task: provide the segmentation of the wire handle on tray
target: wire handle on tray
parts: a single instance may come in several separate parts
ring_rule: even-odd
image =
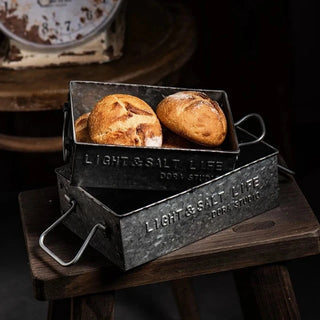
[[[259,120],[261,127],[262,134],[256,139],[251,141],[240,143],[239,142],[239,147],[245,146],[246,145],[250,145],[256,143],[260,141],[264,138],[266,131],[265,124],[263,119],[259,114],[255,113],[251,113],[241,118],[238,122],[234,123],[234,126],[237,126],[246,120],[251,117],[255,117]],[[279,172],[285,175],[290,176],[295,175],[295,172],[292,170],[282,165],[278,164],[278,166]]]
[[[63,109],[63,117],[64,115],[62,134],[62,146],[63,160],[65,163],[69,159],[70,153],[69,149],[70,147],[70,139],[68,136],[69,117],[70,117],[69,111],[70,107],[68,103],[65,103]]]
[[[63,266],[67,266],[71,265],[75,263],[79,260],[98,228],[105,230],[105,227],[101,224],[99,223],[93,226],[87,237],[79,250],[73,259],[67,262],[66,262],[61,259],[46,246],[45,247],[44,240],[46,235],[53,229],[57,226],[74,210],[76,203],[76,201],[72,200],[70,200],[71,207],[58,219],[44,231],[41,235],[39,239],[39,244],[41,248],[57,262],[61,265]]]
[[[254,144],[260,141],[265,137],[266,131],[265,124],[263,119],[259,114],[255,113],[250,113],[235,123],[234,122],[234,126],[237,126],[245,121],[249,118],[257,118],[261,126],[261,131],[262,131],[261,135],[254,140],[246,142],[239,143],[239,147]]]

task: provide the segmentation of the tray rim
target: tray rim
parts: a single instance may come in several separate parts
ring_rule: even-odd
[[[69,98],[71,115],[72,135],[72,141],[75,146],[80,145],[84,145],[93,146],[99,148],[114,148],[112,147],[118,148],[148,150],[148,149],[165,150],[172,150],[188,152],[211,153],[215,154],[222,153],[233,155],[239,155],[240,149],[233,117],[229,101],[227,92],[225,90],[217,89],[191,88],[182,87],[174,86],[166,86],[143,84],[131,83],[109,82],[94,81],[76,80],[71,80],[69,83]],[[98,144],[92,143],[80,142],[76,141],[74,124],[75,120],[73,104],[72,97],[73,86],[79,83],[82,84],[96,85],[121,86],[125,86],[138,88],[141,87],[156,89],[165,89],[181,91],[196,91],[214,93],[218,93],[224,96],[226,100],[226,104],[227,114],[228,120],[232,122],[229,123],[233,136],[232,141],[236,147],[229,150],[217,149],[207,149],[199,147],[199,149],[188,148],[173,148],[153,147],[131,146],[118,145],[106,144]]]

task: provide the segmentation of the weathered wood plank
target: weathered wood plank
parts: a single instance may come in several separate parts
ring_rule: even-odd
[[[0,134],[0,149],[5,150],[11,151],[26,152],[54,152],[62,150],[62,137],[56,136],[58,137],[31,137],[17,136],[2,134]]]
[[[243,314],[245,319],[250,319],[254,320],[259,319],[263,320],[300,319],[300,314],[295,295],[288,270],[284,264],[273,264],[237,270],[233,272],[241,303]]]
[[[171,286],[176,302],[182,320],[200,320],[200,314],[199,316],[198,306],[195,295],[193,289],[192,282],[190,278],[185,278],[171,281]]]
[[[71,315],[70,320],[112,320],[114,317],[114,292],[105,292],[107,293],[94,294],[90,295],[71,298]]]

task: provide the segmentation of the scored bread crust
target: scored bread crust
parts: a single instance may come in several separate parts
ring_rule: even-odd
[[[75,126],[74,124],[75,129],[75,133],[77,142],[91,142],[90,136],[89,135],[87,123],[88,123],[88,118],[90,114],[90,112],[83,114],[75,121]]]
[[[161,147],[162,143],[162,132],[161,125],[154,111],[146,102],[139,98],[128,94],[113,94],[104,97],[96,104],[88,119],[88,126],[90,138],[94,143],[142,146]]]
[[[212,100],[205,94],[201,92],[191,91],[180,91],[165,98],[159,103],[156,109],[156,113],[161,123],[166,127],[175,133],[187,139],[192,142],[206,146],[211,146],[213,147],[221,145],[225,139],[227,132],[227,122],[224,113],[217,102]]]

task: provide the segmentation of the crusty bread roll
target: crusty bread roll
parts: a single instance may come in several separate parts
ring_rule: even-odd
[[[156,114],[163,125],[172,131],[192,142],[211,147],[219,146],[225,139],[227,132],[227,123],[225,115],[217,102],[212,100],[204,93],[192,91],[182,91],[168,96],[161,101],[156,108]]]
[[[91,142],[90,136],[89,135],[88,128],[87,124],[90,113],[86,113],[82,115],[75,121],[75,130],[76,138],[77,142]]]
[[[96,104],[88,119],[88,127],[91,140],[95,143],[139,146],[161,147],[162,143],[162,130],[161,125],[153,109],[145,102],[139,98],[128,94],[113,94],[105,97]]]

